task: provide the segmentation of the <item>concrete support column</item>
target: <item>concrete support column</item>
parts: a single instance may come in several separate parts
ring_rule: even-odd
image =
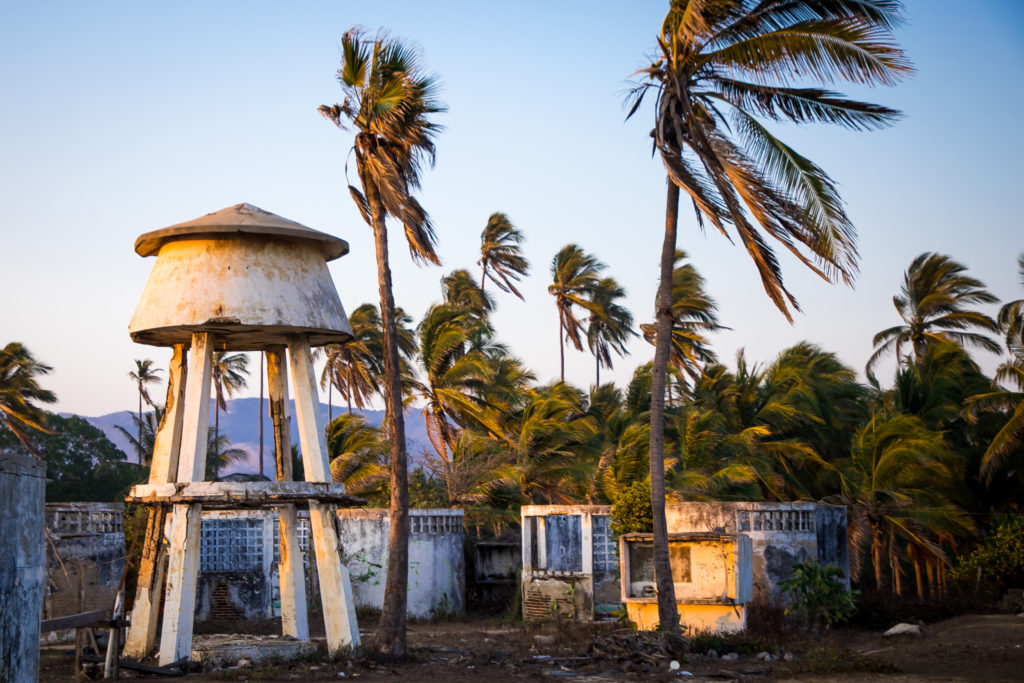
[[[302,551],[298,543],[297,510],[293,503],[278,508],[280,551],[279,580],[281,601],[282,633],[303,641],[309,639],[307,607]],[[284,348],[275,348],[267,352],[267,364],[270,407],[274,436],[277,481],[293,481],[290,429],[289,400]]]
[[[44,588],[46,579],[45,544],[45,464],[39,458],[0,452],[0,622],[0,681],[7,683],[33,683],[38,680],[40,628]]]
[[[201,504],[175,504],[172,515],[166,600],[159,656],[159,664],[166,665],[191,656],[192,637],[201,534]],[[212,356],[212,339],[208,333],[192,334],[191,354],[189,358],[182,431],[183,435],[177,473],[177,482],[204,481],[208,441]]]
[[[124,651],[125,656],[143,659],[152,651],[155,644],[166,554],[163,541],[164,535],[165,509],[161,507],[153,507],[149,509],[140,563],[138,585]],[[181,442],[187,373],[187,351],[184,344],[175,344],[168,370],[168,384],[164,415],[155,436],[149,484],[164,484],[176,479]]]
[[[320,585],[328,648],[332,651],[360,645],[349,573],[341,560],[335,523],[337,506],[310,502],[310,519]],[[293,379],[297,417],[306,481],[331,482],[324,429],[320,414],[314,369],[308,339],[294,337],[289,343],[289,354]]]

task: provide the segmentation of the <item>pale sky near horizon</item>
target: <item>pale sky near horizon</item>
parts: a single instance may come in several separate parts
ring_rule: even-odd
[[[492,3],[201,2],[149,3],[9,2],[0,6],[0,207],[0,345],[19,340],[55,370],[41,382],[60,397],[55,409],[93,416],[136,406],[136,392],[127,375],[135,358],[149,358],[166,368],[169,351],[132,344],[126,328],[154,259],[140,259],[132,249],[135,236],[244,201],[350,241],[351,253],[330,267],[347,311],[378,296],[371,236],[344,189],[343,167],[352,138],[318,116],[316,106],[338,101],[339,36],[351,26],[382,27],[421,46],[425,65],[440,77],[445,104],[436,168],[425,170],[420,198],[436,224],[444,267],[416,267],[393,229],[392,258],[396,301],[417,319],[440,295],[439,278],[454,268],[476,269],[479,235],[490,213],[503,210],[524,233],[533,273],[524,285],[526,303],[502,294],[495,320],[498,335],[544,383],[558,377],[557,317],[547,289],[551,257],[562,245],[574,241],[603,261],[628,292],[627,304],[639,323],[651,319],[664,215],[664,173],[649,151],[650,109],[625,124],[622,99],[627,79],[650,55],[666,2],[556,2]],[[1024,228],[1017,208],[1024,151],[1024,1],[907,0],[907,25],[896,34],[919,72],[896,88],[846,92],[904,110],[906,118],[888,131],[855,134],[837,128],[776,126],[780,135],[836,178],[860,236],[861,274],[854,289],[827,285],[785,257],[785,280],[804,308],[793,326],[768,301],[746,253],[715,234],[701,235],[689,210],[681,212],[679,243],[701,272],[729,330],[713,337],[714,348],[727,365],[741,346],[752,361],[765,362],[803,338],[834,352],[861,373],[876,332],[899,322],[891,302],[909,262],[924,250],[951,254],[1003,300],[1023,297],[1015,261],[1024,248]],[[610,375],[622,385],[654,351],[639,339]],[[593,357],[569,350],[566,379],[584,388],[593,382]],[[998,359],[981,353],[976,357],[990,370]]]

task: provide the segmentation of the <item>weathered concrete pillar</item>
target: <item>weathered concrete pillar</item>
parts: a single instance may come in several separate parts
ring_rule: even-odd
[[[278,573],[281,599],[282,633],[304,641],[309,639],[304,570],[302,552],[298,542],[296,505],[290,504],[278,508],[280,535],[280,564]],[[289,402],[284,347],[278,347],[267,352],[269,399],[274,434],[276,473],[278,481],[293,481],[290,429]]]
[[[0,681],[7,683],[31,683],[38,680],[40,627],[45,579],[45,463],[37,458],[0,452]]]
[[[158,662],[163,666],[191,656],[196,584],[198,572],[201,532],[201,504],[173,505],[164,617]],[[179,456],[177,482],[204,481],[208,441],[212,356],[212,341],[209,334],[201,332],[193,334],[187,374],[182,432],[187,438],[183,437]]]
[[[136,596],[124,651],[126,657],[145,658],[154,648],[157,631],[166,556],[164,542],[165,508],[152,506],[149,510],[140,565]],[[187,352],[184,344],[175,344],[168,370],[168,384],[164,416],[155,435],[154,451],[149,484],[172,483],[176,479],[181,442],[187,372]]]
[[[333,652],[345,647],[358,647],[360,643],[349,572],[342,562],[335,524],[337,505],[310,501],[310,522],[318,572],[328,648]],[[306,482],[331,482],[331,476],[327,456],[326,440],[320,412],[313,364],[308,339],[296,338],[289,343],[288,349],[294,386],[296,411]]]

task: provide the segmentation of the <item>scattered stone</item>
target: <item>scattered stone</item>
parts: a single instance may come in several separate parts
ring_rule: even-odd
[[[756,660],[760,661],[771,662],[779,657],[770,653],[766,651],[762,651],[755,656]]]
[[[538,634],[533,636],[534,644],[535,646],[542,647],[550,646],[554,644],[555,640],[553,636],[546,635],[542,635]]]
[[[252,660],[247,657],[243,657],[238,660],[236,666],[239,668],[250,668],[252,665]]]
[[[901,636],[908,635],[917,636],[921,635],[921,628],[918,624],[900,623],[886,631],[883,635],[885,637]]]
[[[783,661],[791,661],[795,659],[794,653],[786,651],[782,656]]]
[[[710,658],[717,659],[719,655],[718,654],[717,650],[713,649],[709,649],[706,655]]]
[[[738,653],[732,652],[731,653],[727,653],[721,656],[721,661],[738,661],[739,657]]]
[[[671,660],[669,663],[669,669],[672,671],[676,671],[680,669],[681,667],[680,662],[677,660]]]

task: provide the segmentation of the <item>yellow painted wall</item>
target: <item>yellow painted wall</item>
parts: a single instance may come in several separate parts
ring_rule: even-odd
[[[684,632],[707,632],[730,633],[741,631],[746,627],[745,607],[741,605],[713,605],[677,604],[680,618],[680,624]],[[654,630],[659,626],[658,609],[656,602],[627,602],[626,606],[628,618],[641,630]]]

